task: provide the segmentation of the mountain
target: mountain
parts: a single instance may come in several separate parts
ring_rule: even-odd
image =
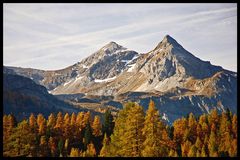
[[[60,111],[63,112],[75,112],[82,111],[81,109],[77,109],[70,105],[58,99],[54,96],[49,94],[46,88],[42,86],[35,83],[35,82],[28,78],[17,75],[8,74],[4,74],[3,77],[3,108],[4,114],[7,114],[14,113],[14,114],[18,120],[25,118],[23,117],[28,117],[32,113],[36,114],[41,113],[45,116],[48,116],[50,112],[51,113],[56,113]]]
[[[112,105],[117,108],[122,107],[118,105],[128,101],[135,101],[140,103],[146,109],[148,105],[150,98],[154,100],[162,115],[163,119],[170,123],[174,120],[191,112],[197,115],[204,113],[208,113],[211,109],[216,107],[219,111],[223,111],[227,108],[236,113],[237,109],[237,92],[236,88],[237,84],[237,73],[223,69],[222,67],[213,65],[208,61],[204,61],[196,57],[180,45],[175,39],[167,34],[163,39],[154,49],[149,52],[144,54],[140,54],[134,51],[128,49],[114,42],[110,42],[92,55],[73,65],[62,70],[52,71],[45,71],[30,69],[7,67],[5,68],[21,75],[29,77],[38,83],[45,86],[52,94],[56,95],[65,94],[65,96],[57,96],[72,101],[74,100],[67,94],[81,94],[81,96],[76,96],[77,102],[88,101],[94,97],[95,101],[104,106]],[[102,96],[108,97],[103,100]]]

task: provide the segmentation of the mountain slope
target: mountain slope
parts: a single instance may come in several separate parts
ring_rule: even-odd
[[[48,93],[46,88],[42,86],[35,83],[35,82],[28,78],[17,75],[5,74],[3,76],[3,108],[4,114],[8,114],[13,113],[18,118],[16,119],[21,119],[30,115],[30,113],[34,113],[36,114],[41,113],[46,116],[48,116],[50,112],[54,112],[56,113],[60,111],[65,112],[76,112],[81,110],[77,109],[70,105],[64,102],[59,100],[52,95]]]
[[[51,93],[56,95],[65,94],[82,94],[77,101],[78,103],[87,101],[92,103],[91,97],[95,97],[96,102],[103,104],[110,104],[118,108],[120,107],[119,103],[123,103],[129,100],[139,102],[146,109],[150,98],[154,99],[158,108],[165,118],[168,117],[169,123],[176,119],[191,112],[197,114],[208,113],[213,108],[218,108],[219,111],[223,111],[227,108],[236,113],[237,109],[237,73],[223,69],[222,67],[213,65],[208,61],[204,61],[196,57],[184,48],[174,39],[167,34],[163,39],[154,49],[149,52],[144,54],[140,54],[134,51],[129,50],[114,42],[109,43],[90,56],[77,63],[62,70],[52,71],[45,71],[30,69],[26,69],[10,67],[6,67],[5,72],[12,72],[29,77],[40,84],[45,86]],[[101,96],[110,97],[109,100],[103,100]],[[63,96],[62,98],[71,99],[69,96]]]

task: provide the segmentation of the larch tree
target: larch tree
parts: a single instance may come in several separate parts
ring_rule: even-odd
[[[41,136],[40,141],[40,156],[43,157],[48,157],[50,154],[49,149],[46,138],[45,136]]]
[[[204,144],[201,150],[201,157],[207,157],[208,156],[206,152],[206,146]]]
[[[145,119],[144,124],[144,128],[142,129],[143,135],[145,139],[143,143],[143,148],[142,155],[146,157],[157,157],[166,156],[165,154],[160,151],[162,151],[164,146],[162,144],[161,146],[162,135],[162,131],[164,128],[163,124],[160,120],[160,117],[159,112],[155,107],[155,105],[153,101],[151,100],[149,104],[148,110],[147,110]]]
[[[33,113],[32,112],[29,118],[29,125],[33,133],[34,132],[35,133],[37,129],[37,121]]]
[[[80,157],[79,150],[78,148],[71,148],[70,155],[70,157]]]
[[[197,149],[195,145],[192,145],[188,153],[188,157],[197,157]]]
[[[209,156],[212,157],[217,157],[218,156],[218,152],[216,151],[218,151],[218,147],[217,143],[216,134],[214,131],[211,131],[211,132],[208,144]]]
[[[40,123],[38,131],[39,135],[45,135],[47,129],[46,125],[46,121],[44,119],[44,121]]]
[[[191,114],[190,112],[188,120],[189,135],[189,139],[193,144],[196,140],[196,135],[197,129],[196,131],[197,127],[197,122],[192,112]]]
[[[33,146],[35,145],[34,140],[35,135],[32,133],[28,123],[26,120],[22,120],[24,121],[20,122],[16,128],[13,128],[12,134],[10,136],[8,140],[9,143],[7,145],[5,149],[9,151],[8,152],[6,156],[27,156],[31,155],[31,146]]]
[[[55,131],[56,134],[60,136],[62,136],[63,125],[64,121],[63,116],[61,112],[60,111],[57,115],[56,119],[56,123],[54,127]]]
[[[63,128],[62,127],[63,132],[63,136],[65,139],[69,137],[70,137],[71,133],[72,135],[71,126],[70,125],[71,121],[70,117],[68,113],[66,113],[64,117]]]
[[[55,126],[56,120],[55,116],[52,112],[48,117],[47,124],[48,129],[49,128],[53,128]]]
[[[232,120],[232,125],[231,129],[233,134],[233,138],[236,139],[237,139],[237,116],[238,115],[234,114]]]
[[[174,121],[173,125],[174,129],[173,136],[174,134],[174,141],[176,141],[179,145],[183,143],[184,141],[183,139],[185,131],[187,128],[187,122],[186,118],[182,118],[180,119],[176,119],[178,120]]]
[[[178,155],[176,151],[176,150],[171,149],[169,152],[169,155],[167,156],[172,157],[178,157]]]
[[[99,116],[95,116],[94,119],[92,126],[93,131],[93,135],[96,137],[98,137],[102,135],[102,131],[101,133],[102,128],[100,120],[100,117]]]
[[[125,144],[123,142],[125,138],[124,135],[127,130],[126,127],[127,117],[130,109],[135,106],[135,104],[131,102],[129,102],[124,105],[123,110],[120,110],[118,113],[118,115],[115,121],[115,126],[113,132],[112,136],[111,134],[110,152],[110,156],[124,156],[124,149],[123,151]]]
[[[51,152],[51,156],[54,157],[58,156],[56,155],[57,151],[57,148],[56,143],[53,137],[50,137],[48,142],[48,146]]]
[[[44,117],[41,113],[37,115],[37,124],[39,128],[41,124],[42,123],[46,120],[45,119]]]
[[[187,140],[187,141],[182,144],[181,147],[182,153],[182,157],[187,157],[192,145],[192,143],[191,142]]]
[[[143,147],[143,138],[142,131],[144,124],[144,114],[143,107],[138,105],[139,104],[135,104],[134,107],[131,107],[128,113],[125,125],[126,125],[126,132],[122,135],[126,138],[123,139],[123,141],[124,147],[123,145],[124,156],[139,157],[141,156],[141,152]]]
[[[99,156],[102,157],[107,157],[111,154],[109,152],[110,150],[110,145],[109,147],[110,141],[106,133],[104,134],[103,145],[101,149],[100,154]]]
[[[96,151],[93,143],[91,143],[87,145],[87,150],[85,152],[85,156],[88,157],[95,157],[96,155]]]

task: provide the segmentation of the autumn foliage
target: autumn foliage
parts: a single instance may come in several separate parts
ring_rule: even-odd
[[[3,115],[3,156],[8,157],[18,157],[22,156],[35,157],[120,157],[226,157],[228,156],[233,157],[237,156],[237,116],[228,110],[219,114],[216,109],[212,110],[209,114],[204,114],[199,117],[195,117],[191,112],[188,116],[176,120],[170,127],[161,120],[160,113],[151,99],[146,114],[142,107],[136,103],[129,102],[119,112],[115,120],[108,109],[102,119],[97,115],[93,117],[90,112],[68,113],[59,112],[57,115],[51,113],[47,119],[41,114],[35,115],[31,114],[29,118],[17,123],[13,115]]]

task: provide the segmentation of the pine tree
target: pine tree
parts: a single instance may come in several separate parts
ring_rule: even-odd
[[[163,147],[165,147],[161,145],[162,135],[163,125],[160,119],[159,113],[155,107],[155,105],[153,101],[151,100],[149,104],[149,107],[146,113],[145,121],[144,123],[144,127],[142,131],[145,138],[145,140],[143,144],[143,150],[142,152],[143,156],[147,156],[147,157],[151,156],[151,157],[167,156],[162,153],[161,152]]]
[[[90,123],[89,121],[86,125],[84,136],[84,147],[86,151],[88,144],[90,144],[90,142],[92,139],[92,129],[90,125]]]
[[[60,140],[58,142],[58,151],[61,157],[63,150],[63,139],[61,137]]]
[[[113,121],[113,117],[110,110],[108,108],[105,112],[104,117],[104,122],[102,130],[103,128],[103,134],[104,134],[106,133],[108,137],[113,133],[114,124]]]

